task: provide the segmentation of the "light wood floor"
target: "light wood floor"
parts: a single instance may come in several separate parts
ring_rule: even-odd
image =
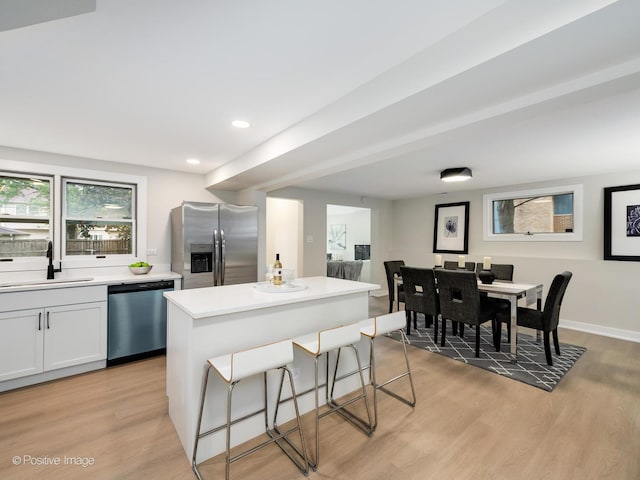
[[[321,462],[319,471],[310,473],[310,478],[385,480],[438,479],[585,479],[640,480],[640,344],[561,329],[560,341],[586,346],[587,351],[552,394],[416,348],[410,348],[410,358],[419,402],[414,410],[381,394],[379,428],[370,439],[336,416],[326,417],[321,424]],[[164,356],[0,394],[0,479],[195,479],[167,413]],[[231,478],[249,480],[304,478],[274,445],[233,464]],[[382,338],[378,345],[380,374],[399,365],[402,359],[398,343]],[[14,455],[23,460],[27,454],[41,461],[83,456],[94,460],[94,465],[12,465]],[[223,467],[219,456],[203,465],[205,475],[221,478]],[[386,297],[372,300],[372,313],[386,310]],[[304,426],[311,426],[307,415]]]

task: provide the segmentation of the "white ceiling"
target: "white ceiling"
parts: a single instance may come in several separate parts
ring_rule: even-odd
[[[640,2],[636,0],[538,0],[530,3],[519,0],[326,0],[320,1],[264,0],[98,0],[95,11],[0,32],[0,145],[205,174],[209,187],[233,190],[255,187],[270,191],[290,184],[391,199],[443,192],[438,172],[446,167],[468,166],[475,172],[472,182],[445,186],[447,190],[483,188],[609,171],[629,171],[640,166]],[[21,2],[0,0],[0,17],[18,9]],[[239,118],[252,122],[250,129],[236,130],[229,122]],[[187,165],[186,158],[200,158],[199,166]]]

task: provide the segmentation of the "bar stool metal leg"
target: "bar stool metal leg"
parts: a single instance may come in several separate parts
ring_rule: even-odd
[[[231,461],[230,450],[231,419],[231,413],[232,397],[233,389],[236,383],[234,382],[228,386],[227,393],[226,415],[227,421],[227,426],[225,434],[225,443],[226,447],[225,452],[225,480],[229,480],[230,466]]]
[[[373,423],[369,406],[368,398],[366,394],[366,386],[362,372],[363,370],[356,347],[353,344],[348,346],[339,348],[338,350],[331,387],[331,393],[328,402],[335,411],[357,428],[363,431],[367,436],[371,436],[375,428]],[[342,403],[336,402],[334,398],[334,391],[337,375],[342,348],[350,348],[354,353],[357,365],[357,370],[353,373],[358,373],[360,380],[361,394]],[[365,407],[367,415],[367,421],[349,411],[346,407],[362,399],[365,401]],[[340,377],[345,378],[346,376]]]
[[[416,396],[406,347],[408,340],[404,330],[404,320],[403,315],[399,312],[392,313],[360,322],[361,328],[361,335],[369,339],[370,350],[368,367],[363,368],[369,368],[369,380],[373,390],[373,400],[374,418],[372,424],[372,432],[377,428],[378,420],[378,400],[377,395],[378,389],[391,396],[412,407],[416,405]],[[392,332],[398,332],[401,336],[401,341],[403,348],[406,370],[398,375],[385,381],[382,383],[378,383],[376,369],[375,346],[375,339],[380,335]],[[411,398],[405,398],[386,388],[386,385],[408,376],[411,390]],[[353,375],[359,372],[355,371],[346,374],[339,378],[340,379]],[[363,419],[356,417],[359,422],[366,424]],[[359,364],[360,374],[362,369]],[[336,378],[334,374],[334,383]]]
[[[200,435],[202,419],[204,408],[206,394],[206,390],[208,382],[209,374],[211,367],[207,365],[203,379],[198,421],[196,429],[194,447],[192,458],[192,469],[199,480],[203,480],[196,466],[197,451]]]
[[[270,431],[267,424],[266,432],[289,458],[293,463],[297,465],[304,475],[308,477],[308,471],[310,467],[304,435],[301,426],[301,420],[300,413],[297,401],[293,402],[296,420],[296,424],[301,428],[294,427],[283,433],[278,426],[277,421],[279,407],[282,402],[282,391],[284,382],[285,372],[288,376],[292,394],[291,400],[296,398],[296,393],[293,380],[293,376],[289,368],[282,368],[281,378],[278,395],[275,407],[273,419],[273,431],[278,435],[276,436]],[[280,440],[284,440],[288,445],[300,458],[305,459],[304,471],[298,460],[292,456],[290,452],[284,448]],[[288,435],[298,430],[301,449],[288,439]],[[266,375],[265,377],[265,388],[266,386]]]
[[[341,347],[349,347],[355,352],[359,370],[361,370],[357,351],[353,343],[360,340],[360,329],[359,324],[345,325],[303,336],[293,339],[293,344],[313,359],[314,375],[314,387],[310,390],[314,393],[315,419],[315,457],[309,459],[310,468],[314,470],[318,469],[320,454],[320,419],[332,413],[341,413],[345,406],[349,405],[359,400],[364,400],[369,418],[371,418],[363,377],[361,372],[361,393],[355,397],[339,404],[333,400],[333,387],[329,395],[329,352],[333,350],[340,352]],[[325,389],[325,399],[328,410],[320,412],[320,389],[323,385]],[[320,386],[320,360],[323,356],[325,360],[325,384]],[[371,435],[371,429],[363,425],[359,425],[347,418],[352,423],[367,434]],[[333,384],[335,385],[335,378]]]
[[[335,401],[333,397],[333,393],[335,384],[335,371],[331,387],[331,391],[329,394],[329,352],[325,352],[324,354],[315,356],[314,361],[315,429],[315,454],[314,461],[309,460],[311,469],[316,471],[319,464],[320,452],[320,419],[332,413],[338,413],[344,418],[368,436],[373,432],[370,427],[371,423],[371,416],[367,397],[365,387],[364,379],[361,374],[361,393],[345,402],[340,404]],[[369,417],[369,424],[350,414],[346,411],[345,407],[360,400],[364,400],[367,414]],[[319,398],[320,392],[319,366],[319,361],[323,356],[325,360],[325,403],[329,409],[320,414],[320,402]],[[359,369],[360,364],[355,346],[349,345],[348,347],[352,348],[356,356]],[[340,354],[340,349],[338,349],[338,358]]]
[[[408,342],[406,335],[402,328],[396,331],[399,332],[402,338],[402,343],[405,362],[406,367],[406,371],[388,380],[381,384],[377,384],[376,374],[375,351],[375,337],[370,338],[370,372],[371,384],[373,388],[374,406],[374,430],[377,426],[378,420],[378,412],[377,391],[380,390],[402,402],[409,406],[414,407],[416,403],[416,395],[409,363],[406,346]],[[407,376],[409,379],[411,391],[411,400],[405,398],[392,391],[387,389],[386,386],[391,383]]]
[[[230,464],[274,442],[282,450],[304,475],[308,475],[309,463],[292,375],[286,364],[293,361],[292,342],[288,340],[245,351],[209,359],[203,382],[201,399],[192,458],[192,468],[197,478],[203,480],[197,464],[197,452],[200,439],[225,428],[225,479],[229,480]],[[212,367],[226,383],[226,423],[202,433],[202,423],[209,373]],[[232,420],[232,403],[234,388],[243,379],[257,374],[262,372],[264,384],[263,408]],[[269,439],[232,457],[231,452],[231,427],[235,424],[264,412],[265,430]],[[278,406],[281,400],[285,371],[289,377],[296,422],[295,426],[283,432],[277,425]],[[281,369],[280,383],[273,421],[274,429],[269,429],[267,370]],[[301,445],[298,449],[288,437],[297,430],[299,435]],[[300,461],[288,451],[281,440],[293,448],[294,452],[300,456]],[[256,369],[256,365],[262,366],[265,370]]]

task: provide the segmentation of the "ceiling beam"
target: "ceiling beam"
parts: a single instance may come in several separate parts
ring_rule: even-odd
[[[96,8],[96,0],[0,0],[0,32],[19,28],[87,13],[95,12]]]

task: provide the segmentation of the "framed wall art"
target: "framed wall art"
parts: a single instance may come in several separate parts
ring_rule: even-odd
[[[640,261],[640,184],[613,187],[604,188],[604,260],[635,261]]]
[[[327,247],[329,251],[346,250],[346,224],[333,224],[329,226],[328,233],[328,247]]]
[[[469,208],[470,202],[457,202],[459,203],[441,204],[435,205],[434,235],[433,248],[433,253],[453,253],[464,254],[468,253],[469,219]]]

